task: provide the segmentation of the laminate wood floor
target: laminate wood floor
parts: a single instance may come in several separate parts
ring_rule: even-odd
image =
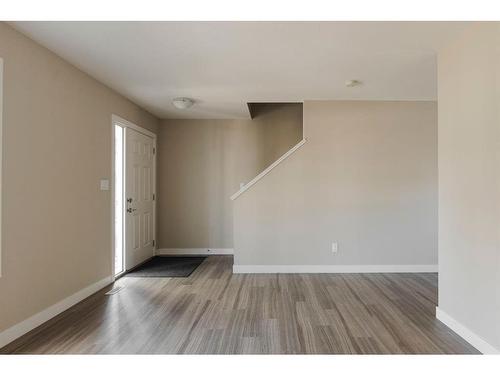
[[[2,353],[179,353],[235,354],[240,353],[270,354],[297,353],[337,354],[372,353],[429,353],[476,353],[478,352],[434,317],[437,300],[437,274],[232,274],[233,256],[210,256],[189,278],[121,278],[113,285],[124,287],[115,295],[105,295],[113,286],[107,287],[40,327],[2,349]]]

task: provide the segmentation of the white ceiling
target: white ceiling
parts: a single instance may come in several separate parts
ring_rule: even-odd
[[[65,59],[161,118],[249,118],[246,102],[297,102],[313,99],[414,100],[435,100],[437,95],[436,70],[436,50],[465,27],[467,23],[447,22],[12,22],[12,26],[53,51]],[[179,95],[195,99],[196,104],[188,110],[181,111],[174,108],[170,101]],[[360,79],[364,85],[346,89],[344,82],[350,79]]]

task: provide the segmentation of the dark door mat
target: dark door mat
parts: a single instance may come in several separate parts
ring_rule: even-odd
[[[141,265],[127,273],[124,277],[188,277],[203,261],[207,257],[179,257],[159,256],[155,256]]]

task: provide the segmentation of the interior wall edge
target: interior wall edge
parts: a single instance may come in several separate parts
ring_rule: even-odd
[[[484,354],[500,354],[500,350],[496,348],[471,330],[448,314],[437,306],[436,309],[436,318],[447,326],[479,351]]]

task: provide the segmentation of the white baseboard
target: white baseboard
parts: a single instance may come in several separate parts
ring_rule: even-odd
[[[494,347],[472,331],[460,323],[442,310],[438,307],[436,307],[436,318],[443,323],[460,336],[479,351],[484,354],[500,354],[500,350]]]
[[[93,294],[113,282],[114,278],[109,276],[83,289],[55,304],[19,323],[7,329],[0,333],[0,348],[1,348],[39,326]]]
[[[156,255],[230,255],[234,254],[233,248],[165,248],[156,250]]]
[[[427,273],[431,272],[433,273],[438,271],[438,265],[233,265],[233,273]]]

